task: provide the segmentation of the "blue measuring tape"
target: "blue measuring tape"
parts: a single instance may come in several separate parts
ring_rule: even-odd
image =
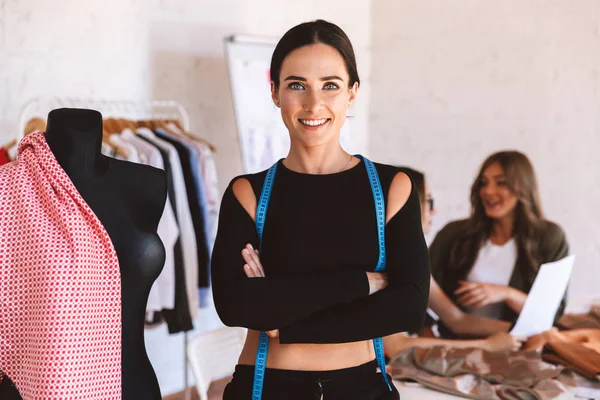
[[[384,270],[386,265],[385,232],[385,202],[381,185],[374,163],[360,155],[355,156],[362,160],[366,167],[375,203],[379,246],[379,257],[375,272],[380,272]],[[265,332],[260,332],[259,343],[256,358],[255,365],[253,389],[253,400],[261,400],[264,383],[264,378],[268,353],[269,337]],[[275,163],[268,171],[265,180],[257,208],[256,219],[256,227],[260,243],[260,247],[262,247],[262,238],[266,216],[278,163]],[[382,338],[375,338],[373,342],[378,366],[381,371],[384,380],[391,392],[392,390],[386,371],[384,353],[383,342]]]

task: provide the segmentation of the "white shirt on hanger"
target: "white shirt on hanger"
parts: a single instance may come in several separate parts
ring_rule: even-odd
[[[467,277],[467,281],[476,282],[490,283],[501,285],[508,285],[513,272],[517,257],[517,246],[513,237],[509,241],[502,245],[496,245],[488,240],[480,250],[474,265]],[[476,315],[499,319],[502,315],[504,303],[497,303],[488,305],[471,313]]]
[[[123,158],[117,155],[116,154],[115,158],[123,160],[140,164],[147,164],[146,160],[141,158],[139,154],[137,149],[132,145],[121,138],[119,134],[111,134],[109,137],[111,141],[120,147],[127,149],[127,157]]]
[[[180,234],[179,229],[171,203],[171,200],[167,193],[167,198],[164,210],[158,226],[158,234],[165,248],[166,254],[165,264],[161,273],[153,285],[150,292],[146,308],[147,311],[159,311],[163,309],[174,309],[175,305],[175,268],[174,247]],[[146,160],[145,164],[159,169],[164,170],[164,164],[163,159],[159,150],[144,140],[139,138],[129,129],[125,129],[120,136],[121,141],[136,148],[141,160]]]
[[[177,193],[175,197],[177,216],[181,238],[181,242],[183,253],[185,276],[186,291],[190,310],[190,314],[193,319],[197,318],[199,314],[199,299],[197,287],[198,277],[198,257],[195,232],[189,207],[186,187],[181,162],[177,151],[173,145],[157,137],[150,129],[144,128],[140,128],[136,130],[137,134],[146,138],[153,144],[168,153],[173,180],[173,184]]]

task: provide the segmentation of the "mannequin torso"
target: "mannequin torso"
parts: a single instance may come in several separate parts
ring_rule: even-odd
[[[122,400],[145,399],[161,399],[160,390],[156,376],[147,356],[144,341],[144,323],[145,309],[151,286],[160,273],[165,262],[165,249],[157,234],[157,228],[166,200],[166,179],[163,171],[147,166],[122,161],[103,156],[101,152],[102,130],[102,116],[97,111],[74,109],[59,109],[49,113],[46,140],[55,157],[83,198],[101,222],[109,235],[117,254],[121,275],[122,319]]]

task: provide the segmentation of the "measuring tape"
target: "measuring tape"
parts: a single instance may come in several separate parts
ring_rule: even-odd
[[[375,272],[380,272],[384,270],[386,265],[385,232],[385,202],[381,185],[375,166],[371,161],[360,155],[355,156],[362,160],[366,167],[375,203],[379,248],[379,257]],[[256,358],[255,365],[253,389],[253,400],[261,400],[268,352],[269,340],[269,336],[264,332],[260,332],[259,343]],[[278,162],[268,170],[262,190],[259,202],[257,207],[256,222],[256,227],[259,238],[260,248],[262,248],[262,239],[267,210],[269,203]],[[386,372],[383,343],[382,338],[375,338],[373,342],[377,363],[384,380],[391,392],[392,390]]]

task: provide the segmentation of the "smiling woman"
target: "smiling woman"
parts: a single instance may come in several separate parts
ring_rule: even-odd
[[[374,163],[363,157],[350,155],[340,145],[340,132],[349,109],[358,95],[359,81],[353,49],[347,35],[336,25],[319,20],[296,26],[284,35],[275,49],[271,62],[272,97],[289,132],[291,143],[288,155],[267,171],[235,178],[226,190],[221,207],[219,227],[212,259],[213,294],[217,311],[225,325],[249,327],[247,339],[232,381],[226,388],[224,399],[284,399],[371,400],[398,399],[399,395],[385,374],[377,372],[378,365],[384,372],[382,337],[398,332],[419,329],[423,324],[429,289],[429,264],[426,244],[422,233],[419,198],[415,187],[408,176],[395,167]]]
[[[430,248],[433,275],[447,294],[455,299],[458,304],[475,314],[511,321],[515,320],[521,310],[541,264],[561,259],[568,254],[568,245],[563,230],[557,225],[544,219],[541,207],[536,177],[529,159],[523,154],[516,151],[505,151],[493,154],[485,160],[472,186],[470,198],[472,211],[469,219],[450,223],[438,233]],[[564,310],[564,300],[557,316]]]

